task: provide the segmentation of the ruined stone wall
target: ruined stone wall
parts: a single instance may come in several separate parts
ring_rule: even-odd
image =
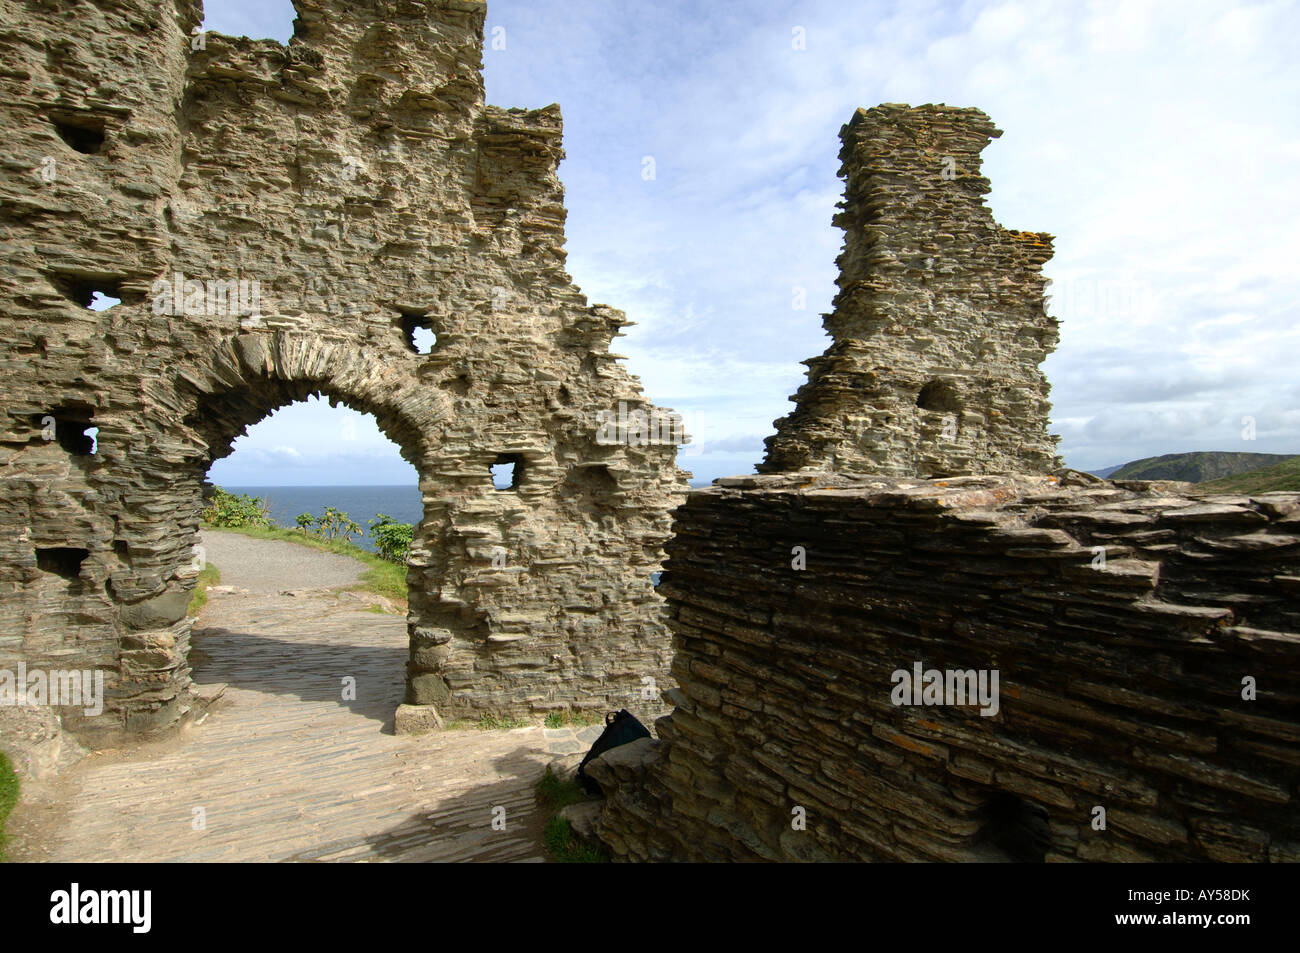
[[[608,798],[593,830],[620,860],[1300,860],[1300,494],[1193,499],[1188,485],[1110,483],[1055,467],[1054,439],[1046,436],[1047,384],[1037,366],[1056,341],[1056,324],[1043,310],[1041,265],[1050,255],[1049,236],[1003,231],[983,206],[978,154],[997,131],[978,110],[889,105],[859,112],[842,132],[846,199],[838,223],[847,231],[835,312],[825,319],[835,343],[811,367],[794,413],[778,423],[761,476],[728,478],[692,494],[677,514],[664,581],[674,636],[674,712],[658,721],[658,736],[614,750],[587,767]]]
[[[693,494],[679,512],[664,579],[675,637],[673,713],[658,722],[658,738],[613,751],[592,767],[610,797],[596,829],[621,859],[742,860],[1151,860],[1300,861],[1300,494],[1194,499],[1160,484],[1113,484],[1073,477],[995,477],[913,481],[800,474],[729,479]],[[997,671],[1000,703],[992,716],[972,706],[894,704],[894,672],[924,669]],[[797,807],[806,811],[806,830],[794,830]],[[1257,697],[1243,698],[1247,677],[1255,680]],[[1098,807],[1105,810],[1105,830],[1093,829]]]
[[[246,427],[282,405],[319,393],[373,415],[418,471],[425,510],[410,560],[411,649],[407,693],[410,726],[487,711],[519,716],[564,707],[605,709],[638,700],[645,675],[667,685],[668,637],[651,579],[670,529],[669,510],[686,488],[671,446],[598,443],[596,414],[619,407],[652,409],[608,346],[626,320],[618,310],[589,304],[564,270],[560,110],[487,107],[480,76],[484,5],[466,0],[301,0],[290,44],[193,34],[202,17],[198,3],[115,0],[0,3],[0,237],[5,265],[0,272],[0,667],[92,668],[106,673],[110,708],[95,720],[68,709],[64,721],[89,740],[171,724],[186,706],[188,619],[202,479]],[[214,282],[258,282],[257,309],[224,306]],[[495,491],[488,468],[501,461],[516,464],[516,486]],[[431,354],[416,354],[409,337],[420,326],[438,336]],[[122,299],[105,312],[86,309],[94,290]],[[184,291],[184,303],[160,301],[160,279]],[[94,453],[83,432],[98,427]]]
[[[1057,321],[1045,312],[1043,265],[1052,255],[1050,235],[1003,230],[982,200],[991,185],[980,173],[982,149],[1000,132],[979,109],[888,104],[857,112],[841,132],[841,176],[846,179],[845,197],[834,223],[846,231],[834,310],[823,321],[834,342],[822,356],[808,360],[808,380],[795,395],[796,410],[778,422],[759,472],[771,473],[802,469],[909,476],[1012,472],[1045,473],[1058,465],[1054,438],[1047,435],[1049,385],[1038,366],[1058,341]]]

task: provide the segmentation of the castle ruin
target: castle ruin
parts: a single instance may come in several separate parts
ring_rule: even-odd
[[[649,675],[672,707],[653,738],[620,747],[592,764],[606,795],[592,829],[620,860],[1300,860],[1300,728],[1293,686],[1300,666],[1300,495],[1194,498],[1181,486],[1103,481],[1059,468],[1040,363],[1057,339],[1043,296],[1049,236],[1000,229],[985,206],[979,154],[997,130],[979,110],[889,105],[858,112],[843,131],[845,245],[831,335],[759,470],[688,495],[672,442],[602,436],[613,416],[663,420],[608,348],[625,317],[584,299],[564,271],[559,109],[499,110],[482,102],[483,4],[466,0],[302,0],[289,46],[202,33],[195,1],[25,2],[0,6],[5,177],[0,183],[5,400],[0,429],[0,668],[92,669],[105,676],[109,702],[101,716],[63,710],[62,726],[92,745],[174,726],[189,704],[189,603],[204,476],[245,427],[285,404],[319,393],[373,415],[418,471],[425,509],[410,560],[410,658],[399,730],[436,728],[445,715],[532,715],[559,708],[663,710],[640,698]],[[514,464],[514,486],[494,490],[489,469]],[[411,346],[417,327],[437,335],[427,355]],[[668,545],[669,561],[660,594],[649,582]],[[96,291],[121,300],[107,311],[86,309]]]
[[[1300,724],[1293,687],[1300,664],[1300,494],[1193,499],[1182,484],[1110,482],[1060,468],[1047,425],[1047,384],[1037,366],[1056,340],[1056,322],[1045,313],[1041,265],[1051,255],[1049,236],[1000,229],[983,203],[978,153],[997,131],[979,110],[889,105],[858,111],[842,131],[845,244],[828,352],[812,362],[794,412],[778,423],[761,475],[720,479],[678,509],[663,582],[674,639],[672,713],[657,722],[658,736],[617,749],[588,767],[607,795],[589,830],[619,859],[838,861],[1300,861]]]
[[[834,221],[845,233],[834,311],[823,322],[833,342],[824,355],[808,361],[808,380],[796,395],[797,408],[778,424],[759,472],[772,473],[803,469],[896,476],[940,476],[979,473],[1046,472],[1061,465],[1048,431],[1049,387],[1039,366],[1058,342],[1057,323],[1045,307],[1043,265],[1052,255],[1051,236],[1000,228],[983,200],[991,185],[980,173],[982,151],[1000,132],[979,109],[890,104],[858,110],[842,131],[841,175],[846,181],[844,202]]]
[[[481,70],[483,3],[301,0],[289,45],[202,33],[199,2],[127,0],[111,4],[7,2],[0,14],[4,130],[0,218],[4,403],[0,426],[0,668],[86,669],[104,673],[109,706],[94,719],[67,708],[63,724],[92,745],[174,724],[188,706],[188,604],[198,566],[195,549],[204,476],[247,426],[285,405],[317,393],[372,415],[418,471],[424,509],[410,559],[410,660],[399,730],[435,727],[442,716],[526,716],[561,708],[616,709],[640,699],[645,677],[667,687],[668,637],[652,581],[685,481],[670,443],[598,440],[598,416],[627,408],[657,414],[608,345],[627,322],[620,311],[588,303],[565,272],[560,109],[502,109],[485,105]],[[513,487],[494,490],[490,467],[513,463]],[[432,352],[420,355],[410,343],[417,327],[437,335]],[[95,291],[121,300],[108,310],[87,310]]]

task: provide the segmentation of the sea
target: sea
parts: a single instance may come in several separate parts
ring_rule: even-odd
[[[320,517],[326,506],[332,506],[347,514],[367,532],[369,521],[382,512],[400,522],[418,524],[423,515],[422,497],[418,487],[413,485],[383,485],[379,486],[223,486],[228,492],[249,495],[266,499],[270,505],[271,518],[278,526],[296,528],[295,517],[304,511]],[[353,538],[353,542],[371,552],[375,551],[373,541],[366,535]]]
[[[418,487],[413,485],[390,486],[223,486],[229,492],[263,498],[270,504],[270,516],[277,525],[292,528],[296,527],[295,518],[299,513],[308,512],[315,516],[323,515],[326,506],[332,506],[347,514],[367,532],[369,521],[381,513],[403,522],[417,525],[423,516],[422,498]],[[373,541],[367,535],[361,538],[354,536],[351,541],[369,551],[375,552]]]

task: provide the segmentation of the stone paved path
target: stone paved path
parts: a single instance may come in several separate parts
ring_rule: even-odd
[[[540,861],[540,818],[532,791],[546,764],[558,754],[585,749],[600,728],[484,731],[472,727],[419,737],[392,735],[392,715],[401,698],[407,645],[404,617],[365,611],[373,596],[329,590],[274,593],[275,554],[260,548],[267,542],[228,536],[207,551],[226,581],[250,581],[241,566],[255,566],[258,592],[214,590],[196,628],[192,658],[195,683],[205,696],[221,695],[205,715],[178,739],[87,757],[60,785],[60,818],[42,826],[40,843],[18,844],[14,859],[66,861]],[[355,678],[355,700],[343,699],[343,678]],[[504,808],[505,830],[493,829],[494,810]]]

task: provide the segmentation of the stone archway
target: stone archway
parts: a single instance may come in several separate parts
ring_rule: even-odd
[[[200,484],[214,461],[230,454],[235,439],[249,426],[281,408],[313,396],[326,396],[332,405],[341,404],[375,417],[382,432],[397,446],[403,458],[416,467],[421,488],[436,486],[436,433],[451,411],[450,402],[436,391],[421,393],[410,385],[414,379],[393,352],[288,331],[238,334],[222,344],[209,358],[207,378],[188,376],[186,388],[195,408],[185,417],[185,425],[198,435],[206,450],[199,459]],[[434,612],[425,594],[437,588],[438,567],[429,557],[445,527],[438,524],[432,508],[426,508],[414,536],[406,577],[411,596],[407,622],[412,658],[417,657],[415,634],[429,628]],[[400,729],[437,726],[436,708],[421,713],[407,711],[398,720]],[[409,668],[405,696],[408,701],[414,697]]]
[[[558,708],[637,704],[643,710],[658,704],[657,694],[667,683],[667,643],[658,637],[657,600],[647,573],[642,580],[633,567],[620,567],[621,609],[606,590],[573,579],[582,562],[558,557],[553,546],[595,533],[617,534],[622,490],[610,467],[624,448],[610,449],[603,464],[561,467],[551,441],[531,439],[506,442],[486,432],[470,446],[451,446],[458,413],[472,397],[457,385],[445,390],[429,387],[420,374],[428,359],[403,349],[288,330],[243,332],[222,342],[198,369],[179,372],[177,394],[185,403],[184,428],[193,438],[194,454],[183,478],[197,512],[202,481],[213,460],[229,453],[233,440],[248,426],[279,407],[317,393],[371,415],[417,471],[425,506],[408,569],[410,650],[405,702],[396,722],[399,731],[438,727],[442,713],[527,716]],[[515,464],[515,480],[507,492],[493,487],[490,468],[505,458]],[[192,540],[198,521],[183,523]]]

